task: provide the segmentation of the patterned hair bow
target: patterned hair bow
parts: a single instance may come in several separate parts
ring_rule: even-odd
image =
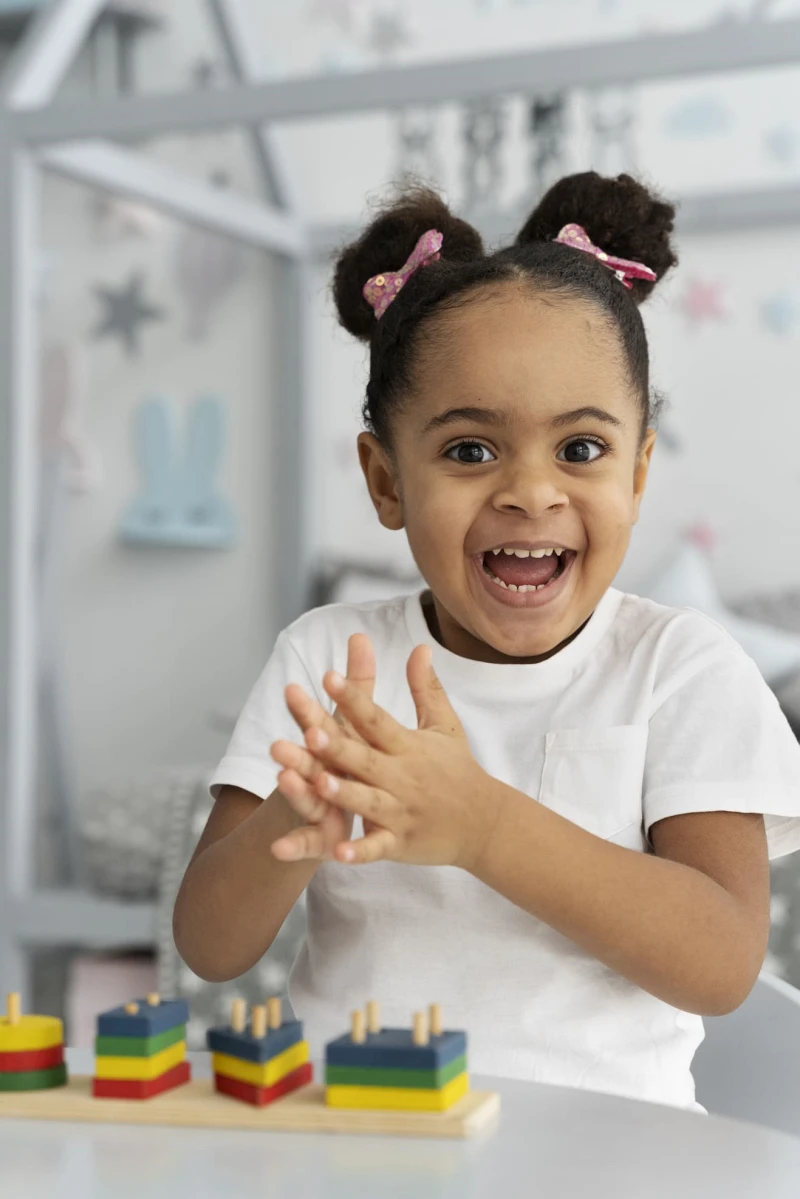
[[[420,268],[438,260],[443,241],[443,234],[432,229],[422,235],[404,266],[398,271],[379,274],[369,279],[362,289],[364,297],[375,313],[376,319],[380,319],[411,276]]]
[[[653,282],[657,281],[657,274],[644,264],[610,255],[593,244],[583,227],[574,223],[564,226],[554,241],[593,255],[604,265],[611,269],[626,288],[631,289],[636,278]]]

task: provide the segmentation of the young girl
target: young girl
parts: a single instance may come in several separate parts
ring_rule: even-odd
[[[689,1065],[703,1034],[702,1016],[731,1012],[749,995],[763,961],[769,932],[769,859],[800,848],[800,748],[755,665],[719,625],[691,609],[671,609],[612,587],[636,523],[656,435],[649,389],[647,340],[638,305],[676,261],[670,242],[674,210],[626,175],[610,180],[589,172],[563,179],[543,198],[512,246],[487,255],[478,234],[428,191],[412,191],[387,208],[339,260],[334,287],[341,322],[370,346],[370,373],[357,452],[380,523],[405,533],[428,588],[410,598],[323,607],[307,613],[281,633],[212,782],[216,803],[176,901],[175,939],[187,964],[205,979],[233,979],[263,956],[295,901],[307,888],[308,936],[291,975],[289,996],[317,1054],[369,997],[381,1001],[385,1023],[407,1025],[413,1010],[438,1000],[450,1026],[468,1030],[473,1071],[595,1089],[699,1110]]]

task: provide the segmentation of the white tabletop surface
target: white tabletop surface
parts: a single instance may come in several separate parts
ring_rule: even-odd
[[[0,1196],[4,1199],[385,1199],[516,1199],[723,1199],[797,1199],[800,1194],[800,1139],[734,1121],[596,1094],[537,1084],[475,1078],[474,1087],[497,1089],[502,1097],[501,1118],[494,1130],[473,1140],[453,1141],[295,1133],[264,1133],[0,1120]],[[75,1073],[91,1073],[90,1053],[70,1051],[68,1064]],[[197,1076],[207,1072],[207,1055],[192,1056]]]

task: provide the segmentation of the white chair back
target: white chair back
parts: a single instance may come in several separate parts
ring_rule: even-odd
[[[692,1067],[698,1100],[711,1114],[727,1116],[762,1125],[800,1137],[800,990],[763,970],[751,994],[737,1010],[723,1017],[704,1018],[706,1038],[697,1051]]]

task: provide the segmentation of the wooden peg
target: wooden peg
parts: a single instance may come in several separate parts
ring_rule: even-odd
[[[269,1030],[276,1030],[281,1028],[283,1022],[282,1007],[282,1000],[278,997],[274,997],[269,999],[267,1003],[268,1021]]]
[[[231,1009],[231,1026],[234,1032],[241,1033],[245,1031],[247,1010],[245,1001],[240,998],[232,1000]]]
[[[352,1012],[352,1022],[351,1039],[354,1043],[361,1044],[365,1043],[366,1037],[365,1016],[363,1011],[359,1009]]]
[[[13,992],[8,994],[7,999],[7,1017],[9,1025],[15,1025],[19,1023],[21,1018],[21,1008],[20,993]]]
[[[251,1026],[252,1036],[257,1039],[263,1039],[267,1034],[267,1007],[263,1005],[253,1006],[251,1017]]]
[[[412,1036],[413,1044],[417,1046],[427,1046],[429,1042],[428,1022],[424,1012],[414,1013],[413,1020],[413,1032]]]
[[[156,1007],[160,1006],[161,1001],[159,993],[149,993],[147,996],[147,1002],[148,1006],[152,1007]]]
[[[367,1004],[367,1026],[369,1034],[377,1034],[381,1031],[379,1003],[370,1000]]]
[[[431,1004],[429,1010],[429,1014],[430,1032],[432,1036],[442,1036],[443,1030],[441,1008],[440,1004]]]
[[[139,1010],[139,1003],[131,1001],[125,1004],[124,1009],[125,1013],[129,1015],[134,1015],[138,1014]]]

